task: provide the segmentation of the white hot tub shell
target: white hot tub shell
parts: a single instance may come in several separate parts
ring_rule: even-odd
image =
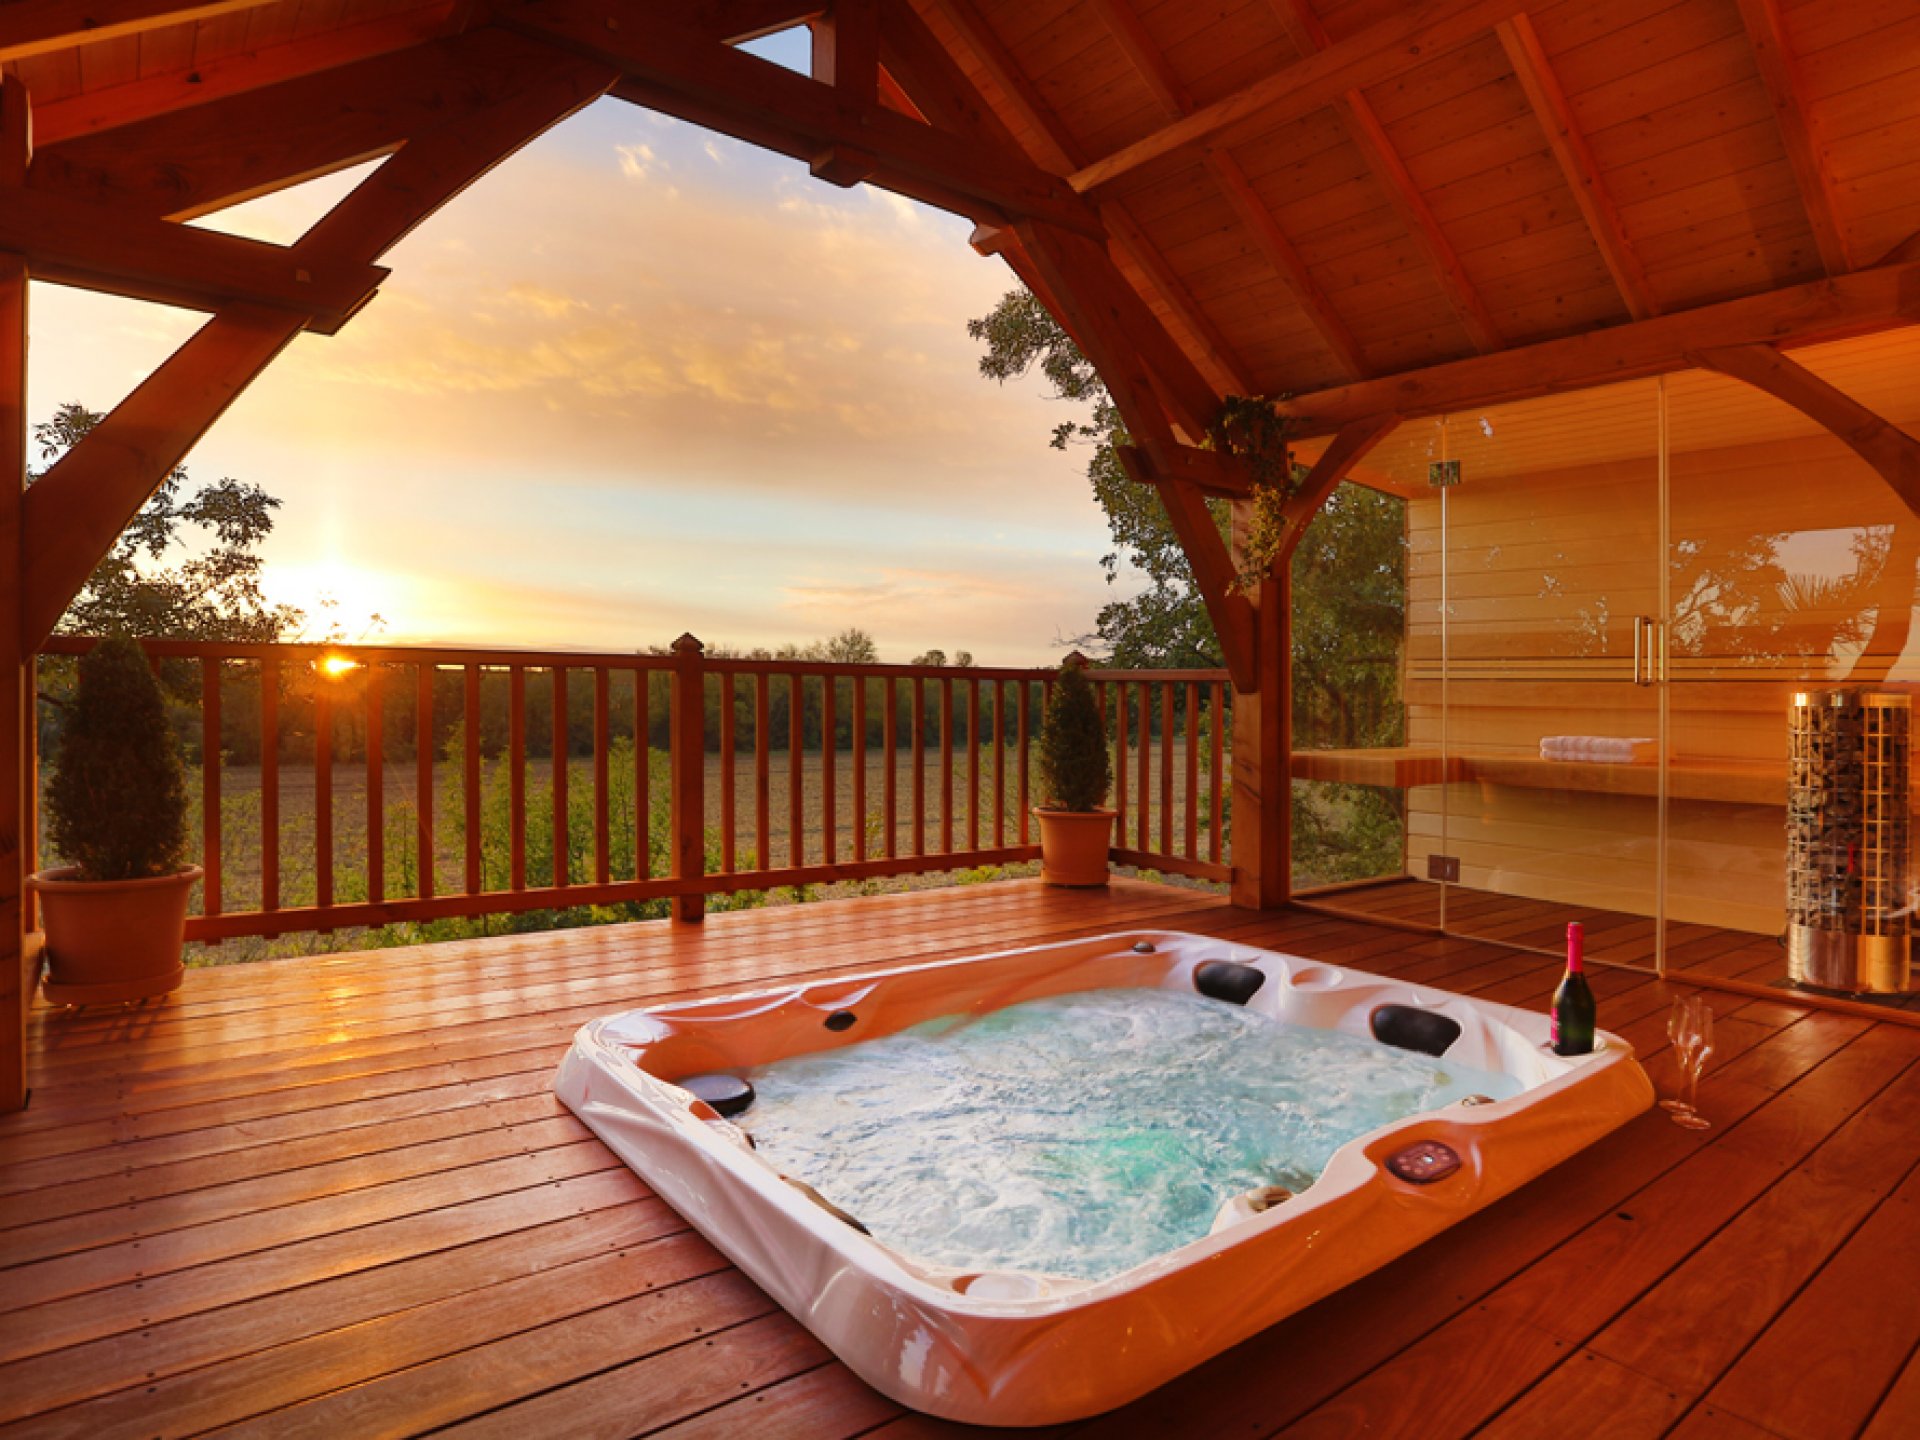
[[[1547,1016],[1318,962],[1184,933],[1139,931],[628,1012],[589,1023],[578,1034],[556,1077],[557,1095],[672,1206],[868,1383],[911,1408],[964,1422],[1035,1426],[1086,1417],[1125,1403],[1365,1274],[1585,1147],[1651,1105],[1654,1093],[1626,1042],[1603,1032],[1592,1055],[1560,1058],[1546,1049]],[[1214,959],[1244,964],[1265,976],[1246,1008],[1271,1019],[1372,1038],[1372,1015],[1383,1005],[1430,1013],[1460,1026],[1445,1058],[1516,1079],[1521,1091],[1502,1101],[1417,1114],[1348,1141],[1303,1194],[1258,1213],[1243,1206],[1208,1235],[1100,1282],[969,1270],[919,1261],[861,1233],[752,1149],[742,1131],[674,1082],[881,1037],[937,1017],[984,1013],[1048,996],[1122,987],[1195,988],[1195,970]],[[1416,1184],[1391,1172],[1387,1160],[1425,1142],[1440,1142],[1461,1162],[1443,1178]]]

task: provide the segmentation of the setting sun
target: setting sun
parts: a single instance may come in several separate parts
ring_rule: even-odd
[[[362,667],[360,662],[342,655],[334,654],[322,658],[318,663],[319,670],[327,679],[338,679]]]

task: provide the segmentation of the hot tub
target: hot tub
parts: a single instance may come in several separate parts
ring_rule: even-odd
[[[1592,1055],[1560,1058],[1546,1049],[1546,1016],[1190,933],[1133,932],[629,1012],[590,1023],[579,1032],[555,1080],[558,1096],[669,1203],[867,1382],[907,1406],[960,1422],[1035,1426],[1087,1417],[1128,1401],[1383,1264],[1579,1150],[1651,1105],[1652,1090],[1626,1042],[1603,1032]],[[1491,1073],[1506,1098],[1470,1095],[1345,1138],[1307,1184],[1222,1198],[1210,1232],[1096,1278],[916,1253],[873,1234],[835,1202],[833,1173],[796,1174],[752,1139],[753,1106],[728,1119],[675,1081],[780,1074],[777,1063],[852,1046],[904,1033],[944,1017],[983,1017],[1077,997],[1148,989],[1209,996],[1201,1006],[1242,1004],[1234,1022],[1285,1041],[1293,1026],[1342,1035],[1380,1050],[1383,1065],[1417,1053],[1425,1063]],[[1172,1001],[1141,998],[1143,1012]]]

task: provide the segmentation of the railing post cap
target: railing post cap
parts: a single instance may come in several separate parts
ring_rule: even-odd
[[[1090,667],[1091,661],[1077,649],[1068,653],[1061,663],[1064,668],[1085,669]]]
[[[690,633],[684,633],[672,642],[670,648],[673,653],[681,655],[690,654],[699,654],[704,652],[704,646],[703,642]]]

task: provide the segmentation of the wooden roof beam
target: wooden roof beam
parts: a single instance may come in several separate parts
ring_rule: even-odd
[[[688,29],[645,0],[496,0],[494,22],[525,38],[616,67],[625,76],[615,95],[691,119],[805,161],[841,147],[874,157],[873,182],[968,214],[967,202],[1010,214],[1037,216],[1082,233],[1103,235],[1097,215],[1060,180],[1021,158],[917,122],[879,103],[846,107],[831,87]]]
[[[177,0],[18,0],[0,7],[0,62],[137,35],[164,26],[185,24],[258,7],[274,0],[203,0],[199,3],[181,3]]]
[[[810,21],[812,79],[833,86],[846,108],[857,112],[859,107],[879,104],[879,21],[877,0],[835,0],[830,10]]]
[[[42,146],[220,101],[244,92],[272,87],[301,77],[418,46],[458,28],[444,0],[430,0],[426,4],[361,24],[323,31],[274,46],[212,59],[41,104],[36,108],[36,127]]]
[[[1920,517],[1920,442],[1768,344],[1698,349],[1687,357],[1695,364],[1739,380],[1792,406],[1835,435],[1881,475],[1908,509]]]
[[[1344,373],[1361,380],[1375,373],[1358,341],[1325,294],[1238,162],[1222,151],[1207,156],[1207,166],[1255,240],[1335,358]]]
[[[29,181],[34,188],[83,195],[140,215],[190,218],[388,153],[411,137],[460,115],[476,113],[502,98],[580,63],[495,31],[477,30],[139,122],[41,147]]]
[[[1209,373],[1209,384],[1218,391],[1251,392],[1248,368],[1125,207],[1109,203],[1100,206],[1100,216],[1111,238],[1111,247],[1130,259],[1189,337],[1182,347],[1191,360]],[[1041,163],[1071,169],[1076,147],[1005,46],[968,0],[936,0],[1009,104],[1039,140]],[[968,126],[991,116],[992,133],[1014,143],[1011,130],[940,47],[909,7],[901,6],[890,8],[886,43],[903,47],[902,61],[915,72],[910,94],[925,78],[949,126],[959,133],[976,133]]]
[[[367,264],[322,263],[303,259],[289,248],[124,213],[104,205],[28,189],[17,192],[0,211],[0,248],[26,257],[35,278],[157,303],[213,311],[235,302],[271,306],[292,312],[324,331],[332,331],[369,299],[389,272]]]
[[[1793,57],[1787,45],[1778,0],[1735,0],[1750,43],[1823,264],[1829,275],[1839,275],[1853,269],[1837,216],[1835,190],[1809,114]]]
[[[1517,15],[1495,27],[1500,42],[1580,210],[1582,217],[1633,320],[1643,320],[1660,313],[1660,308],[1605,189],[1596,160],[1574,121],[1571,109],[1528,17]]]
[[[1697,352],[1729,346],[1768,344],[1790,347],[1840,339],[1920,323],[1920,260],[1873,269],[1529,345],[1291,397],[1279,403],[1283,411],[1300,418],[1308,435],[1330,434],[1353,421],[1386,412],[1411,418],[1565,392],[1691,368]]]
[[[1341,482],[1350,477],[1356,465],[1399,426],[1399,416],[1388,414],[1360,419],[1342,427],[1310,469],[1297,492],[1284,503],[1286,528],[1274,566],[1276,572],[1288,565],[1306,530]]]
[[[1425,252],[1443,292],[1476,349],[1485,352],[1504,348],[1505,341],[1486,304],[1469,278],[1422,194],[1393,145],[1369,100],[1356,88],[1339,97],[1334,106],[1344,128],[1404,227]],[[1326,49],[1333,42],[1309,0],[1272,0],[1271,8],[1302,56]]]
[[[1529,0],[1430,0],[1425,4],[1392,15],[1323,50],[1211,103],[1068,176],[1075,189],[1085,193],[1246,122],[1268,130],[1327,106],[1346,93],[1382,83],[1470,39],[1524,8]]]

